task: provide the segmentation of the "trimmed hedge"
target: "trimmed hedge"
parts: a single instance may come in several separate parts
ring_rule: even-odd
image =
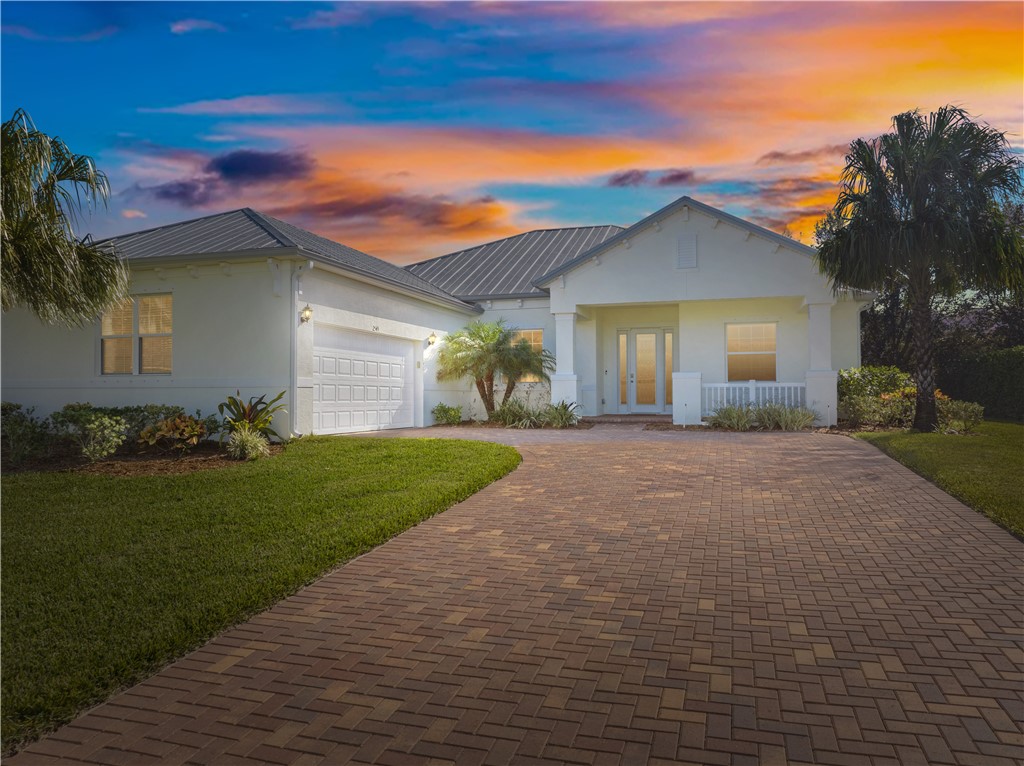
[[[954,399],[976,402],[983,404],[987,417],[1004,418],[1024,422],[1024,345],[1012,348],[967,355],[950,361],[938,371],[937,381],[942,391]]]

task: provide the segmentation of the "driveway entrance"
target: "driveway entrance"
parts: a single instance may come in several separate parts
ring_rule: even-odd
[[[517,472],[334,572],[10,759],[11,764],[79,763],[472,764],[541,763],[624,764],[1014,764],[1021,756],[1022,543],[866,444],[838,436],[643,432],[634,427],[599,426],[589,431],[517,433],[504,431],[431,429],[424,433],[518,440],[525,459]]]

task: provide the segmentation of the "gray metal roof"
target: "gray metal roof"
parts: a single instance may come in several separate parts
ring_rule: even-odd
[[[607,225],[531,231],[407,266],[406,270],[465,300],[506,297],[532,297],[546,295],[532,283],[541,276],[602,243],[622,231],[622,226]]]
[[[683,207],[688,207],[746,230],[752,234],[793,250],[808,257],[814,257],[816,250],[795,240],[686,196],[682,196],[638,222],[625,229],[621,229],[613,235],[573,258],[562,262],[534,279],[533,285],[542,286],[606,250],[635,235],[645,227]]]
[[[296,246],[291,242],[276,234],[261,223],[247,210],[236,210],[228,212],[166,225],[103,240],[101,244],[114,246],[121,255],[133,261],[187,255],[215,254]]]
[[[173,257],[230,254],[257,251],[288,250],[322,263],[443,301],[464,310],[479,311],[426,280],[395,265],[248,208],[245,208],[107,239],[98,244],[113,248],[129,261],[147,261]]]

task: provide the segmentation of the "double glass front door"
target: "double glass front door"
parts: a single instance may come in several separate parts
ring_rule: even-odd
[[[672,402],[673,332],[661,329],[635,329],[618,331],[619,411],[625,413],[660,413],[671,407]]]

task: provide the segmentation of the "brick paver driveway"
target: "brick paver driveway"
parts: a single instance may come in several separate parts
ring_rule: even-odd
[[[641,432],[634,427],[598,427],[589,432],[525,434],[473,431],[471,437],[516,440],[526,459],[521,469],[461,504],[336,571],[11,759],[12,764],[71,762],[114,764],[182,763],[550,763],[849,764],[914,763],[1010,764],[1021,758],[1021,606],[1024,545],[864,443],[827,435],[737,435]]]

